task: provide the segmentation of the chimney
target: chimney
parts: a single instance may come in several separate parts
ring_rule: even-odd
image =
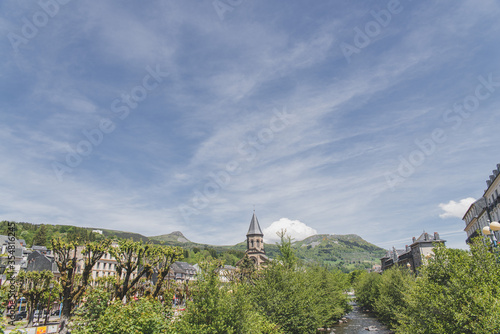
[[[434,240],[440,240],[438,232],[434,232]]]

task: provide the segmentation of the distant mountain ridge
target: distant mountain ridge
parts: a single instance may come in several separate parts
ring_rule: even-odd
[[[386,250],[368,242],[359,236],[354,234],[342,235],[318,234],[306,238],[300,241],[295,241],[291,244],[296,250],[297,256],[301,259],[307,262],[316,262],[334,266],[343,267],[352,269],[362,267],[368,268],[374,265],[380,263],[380,258],[385,255]],[[175,246],[179,246],[191,249],[195,247],[201,248],[206,247],[214,248],[218,251],[231,250],[246,251],[246,240],[233,246],[220,246],[200,244],[189,241],[181,232],[174,232],[169,234],[149,237],[150,239],[166,243]],[[278,247],[274,244],[265,244],[265,249],[268,256],[275,259],[279,254]]]
[[[223,246],[196,243],[189,240],[179,231],[161,235],[148,237],[138,233],[98,228],[82,227],[67,225],[35,224],[20,222],[14,222],[17,230],[16,234],[18,238],[25,239],[30,247],[35,241],[45,240],[36,244],[50,247],[50,240],[55,237],[71,237],[83,240],[98,240],[103,236],[107,238],[130,239],[138,241],[177,246],[196,252],[200,250],[210,250],[216,256],[221,253],[243,254],[246,249],[246,240],[235,245]],[[355,234],[341,235],[318,234],[299,241],[294,241],[291,245],[295,248],[298,258],[306,262],[315,262],[347,270],[367,268],[380,263],[380,259],[387,251],[370,243]],[[275,258],[280,254],[276,244],[265,244],[265,250],[268,257]],[[9,230],[9,222],[3,220],[0,224],[0,234],[7,234]],[[40,239],[39,230],[44,225],[44,237]],[[99,233],[92,233],[97,229]]]

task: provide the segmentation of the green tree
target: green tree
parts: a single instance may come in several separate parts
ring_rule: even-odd
[[[298,262],[298,259],[292,247],[292,241],[291,237],[286,235],[286,230],[282,230],[276,234],[280,237],[280,243],[276,245],[278,246],[279,252],[278,260],[281,261],[284,266],[288,269],[294,269]]]
[[[252,286],[251,294],[259,310],[268,317],[270,321],[279,325],[282,330],[287,333],[315,333],[318,327],[330,327],[349,310],[347,297],[343,292],[349,288],[348,276],[337,271],[333,273],[317,266],[308,267],[304,266],[299,266],[294,250],[291,246],[291,239],[280,232],[281,241],[278,247],[281,253],[277,261],[272,262],[258,272]]]
[[[350,309],[349,300],[345,292],[350,288],[349,277],[338,270],[330,271],[323,267],[317,266],[307,268],[306,275],[306,279],[308,291],[313,299],[312,307],[317,323],[317,327],[330,327],[338,321]]]
[[[252,282],[253,277],[256,270],[255,265],[255,263],[249,258],[247,254],[245,254],[238,268],[238,278],[243,282]]]
[[[380,293],[380,289],[381,275],[377,273],[368,273],[359,276],[357,281],[354,286],[356,293],[356,301],[360,304],[369,309],[373,310],[375,305],[376,300],[379,298]]]
[[[132,301],[124,305],[121,301],[117,300],[107,307],[103,314],[98,319],[93,326],[96,330],[92,332],[77,332],[80,333],[95,333],[118,334],[126,333],[149,334],[157,334],[168,333],[169,325],[172,321],[171,316],[171,309],[162,305],[159,301],[151,298],[142,298],[137,301]]]
[[[42,224],[38,229],[33,239],[33,244],[32,242],[33,247],[35,245],[45,246],[47,242],[47,229],[46,225]]]
[[[407,309],[408,305],[406,294],[415,282],[415,276],[406,268],[396,267],[385,271],[379,280],[378,297],[375,301],[373,307],[379,319],[380,320],[392,328],[395,328],[397,324],[397,317]]]
[[[82,307],[77,309],[73,318],[71,327],[72,333],[79,334],[86,334],[99,333],[98,326],[98,319],[106,312],[112,293],[104,284],[98,286],[91,288],[85,292],[85,302]]]
[[[20,282],[20,292],[22,296],[26,298],[28,306],[28,321],[27,326],[33,322],[33,312],[38,304],[46,305],[50,292],[55,296],[60,292],[60,285],[54,281],[54,277],[53,273],[47,270],[38,272],[36,271],[26,272],[21,270],[14,280]],[[49,287],[51,283],[55,285],[55,291],[51,291]]]
[[[234,333],[251,334],[267,333],[271,334],[280,333],[276,325],[267,320],[265,316],[257,311],[255,305],[248,295],[249,286],[244,284],[239,284],[234,282],[229,284],[222,284],[219,279],[218,273],[222,266],[220,261],[206,262],[201,264],[202,272],[194,287],[190,289],[194,289],[192,301],[188,301],[186,313],[180,319],[174,323],[175,333],[192,334],[204,333],[205,334]]]
[[[498,254],[494,253],[478,238],[472,243],[470,251],[451,249],[439,246],[434,249],[434,256],[429,260],[429,264],[421,269],[420,276],[409,290],[407,294],[407,308],[398,316],[399,324],[396,329],[398,333],[430,333],[434,334],[449,333],[500,333],[500,303],[498,299],[500,292],[500,267]]]
[[[68,330],[67,325],[77,301],[81,298],[90,282],[91,276],[92,268],[108,249],[110,244],[110,240],[106,240],[101,242],[86,242],[81,249],[81,254],[83,258],[83,263],[78,263],[78,247],[76,242],[67,242],[57,237],[57,239],[52,239],[52,246],[55,257],[56,264],[61,275],[60,280],[62,291],[63,307],[61,321],[61,329],[60,333],[65,334]]]
[[[171,264],[183,258],[183,250],[178,247],[162,246],[156,245],[158,246],[151,247],[147,255],[149,257],[152,264],[152,272],[157,272],[157,280],[152,292],[153,299],[159,296],[162,290],[164,283],[167,278],[170,268]]]
[[[122,300],[127,296],[129,296],[134,293],[140,279],[147,274],[152,275],[153,267],[156,265],[155,260],[149,261],[148,256],[153,248],[152,244],[145,244],[142,242],[135,242],[131,240],[120,240],[117,247],[110,247],[109,252],[117,260],[116,267],[115,298]]]

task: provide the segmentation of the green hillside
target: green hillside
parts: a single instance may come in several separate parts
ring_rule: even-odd
[[[351,234],[347,235],[315,235],[294,243],[297,250],[298,257],[308,261],[315,261],[323,263],[330,266],[345,268],[349,270],[357,268],[370,268],[375,264],[379,264],[381,256],[385,255],[385,250],[366,241],[357,235]]]
[[[293,242],[293,246],[296,250],[298,258],[306,262],[314,262],[340,268],[344,271],[350,271],[356,269],[361,269],[370,268],[375,264],[379,264],[381,256],[385,255],[385,250],[366,241],[357,235],[352,234],[346,235],[325,235],[315,235],[300,241]],[[246,242],[242,242],[232,246],[218,246],[194,243],[188,240],[179,231],[174,233],[158,236],[150,237],[150,239],[161,241],[174,246],[179,246],[189,249],[214,249],[219,254],[229,251],[240,251],[242,252],[246,250]],[[265,244],[266,255],[271,258],[275,258],[279,255],[278,248],[275,244]]]
[[[102,238],[123,239],[132,239],[136,241],[159,243],[172,246],[178,246],[184,248],[185,261],[196,263],[207,257],[216,257],[222,259],[228,264],[234,265],[242,257],[246,247],[246,242],[242,242],[235,245],[223,246],[195,243],[187,239],[182,233],[178,231],[162,235],[149,237],[136,233],[104,229],[100,229],[104,234],[92,233],[95,228],[88,228],[65,225],[35,224],[21,222],[16,224],[16,238],[24,239],[29,248],[34,244],[50,247],[52,238],[59,237],[82,241],[87,240],[98,240]],[[292,244],[296,251],[298,258],[305,262],[314,262],[341,269],[345,271],[368,268],[380,263],[380,258],[385,254],[385,250],[370,243],[356,235],[331,235],[326,234],[311,236],[301,241],[297,241]],[[265,244],[266,255],[270,258],[275,258],[279,255],[278,248],[275,244]],[[0,234],[8,234],[9,226],[7,221],[1,221],[0,226]]]

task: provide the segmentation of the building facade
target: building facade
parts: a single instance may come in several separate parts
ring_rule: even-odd
[[[446,240],[441,239],[438,233],[436,232],[432,235],[424,231],[418,238],[413,237],[411,245],[406,245],[405,249],[401,249],[397,250],[394,246],[391,251],[387,251],[386,255],[381,258],[381,270],[383,271],[395,265],[402,266],[410,269],[415,272],[421,265],[425,264],[426,260],[433,255],[433,249],[436,245],[442,243],[444,246]]]
[[[177,261],[177,262],[172,263],[167,278],[174,281],[179,282],[184,282],[194,280],[197,274],[196,268],[192,265],[186,262]]]
[[[500,221],[500,200],[499,196],[500,192],[500,164],[497,164],[496,169],[492,171],[492,173],[486,181],[487,188],[484,192],[483,196],[473,203],[466,212],[462,219],[465,223],[465,231],[467,235],[466,243],[470,243],[474,237],[480,236],[482,228],[489,225],[490,222],[496,221]],[[499,232],[495,232],[497,237],[500,237]]]

